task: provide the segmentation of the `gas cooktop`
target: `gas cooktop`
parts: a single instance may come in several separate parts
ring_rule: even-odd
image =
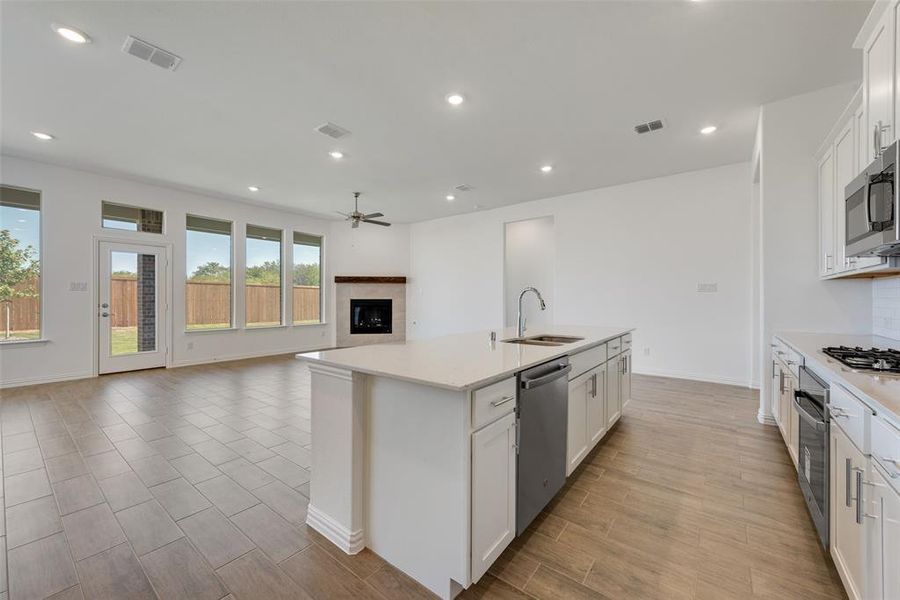
[[[851,348],[844,346],[822,348],[824,353],[836,359],[845,365],[855,369],[877,372],[900,374],[900,351],[891,349],[882,349],[874,348],[864,349],[860,347]]]

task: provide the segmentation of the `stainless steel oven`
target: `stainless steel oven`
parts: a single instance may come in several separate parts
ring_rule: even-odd
[[[829,399],[829,386],[806,367],[800,366],[799,383],[794,395],[794,402],[799,418],[798,481],[808,509],[823,545],[827,549],[829,542],[829,427],[828,405]]]
[[[898,197],[895,191],[894,183],[898,154],[898,142],[894,142],[861,174],[845,187],[845,206],[846,222],[845,239],[847,256],[896,256],[900,254],[900,221],[897,217],[898,211]]]

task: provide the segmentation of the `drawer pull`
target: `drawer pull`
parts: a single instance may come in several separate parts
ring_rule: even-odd
[[[490,403],[492,407],[498,407],[509,402],[514,400],[516,398],[513,396],[505,396],[500,399],[493,401]]]

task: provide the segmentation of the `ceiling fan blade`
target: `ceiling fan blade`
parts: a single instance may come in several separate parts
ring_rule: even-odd
[[[349,214],[338,211],[333,211],[336,212],[338,214],[343,216],[347,218],[350,218],[350,216]]]
[[[384,217],[383,213],[377,212],[373,213],[369,214],[363,215],[363,218],[367,219],[371,218]]]
[[[359,226],[359,220],[354,219],[352,223],[352,228],[358,228]]]
[[[375,220],[363,219],[363,222],[383,226],[391,226],[391,224],[386,222],[380,221]]]

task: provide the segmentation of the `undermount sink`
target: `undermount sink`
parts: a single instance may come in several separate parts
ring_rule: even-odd
[[[582,337],[555,335],[544,335],[540,336],[536,336],[527,338],[526,339],[542,342],[547,342],[561,344],[566,344],[584,340],[584,338]]]
[[[527,345],[546,346],[559,346],[585,339],[581,337],[567,336],[541,335],[532,337],[520,338],[513,338],[501,341],[505,343],[511,343]]]

